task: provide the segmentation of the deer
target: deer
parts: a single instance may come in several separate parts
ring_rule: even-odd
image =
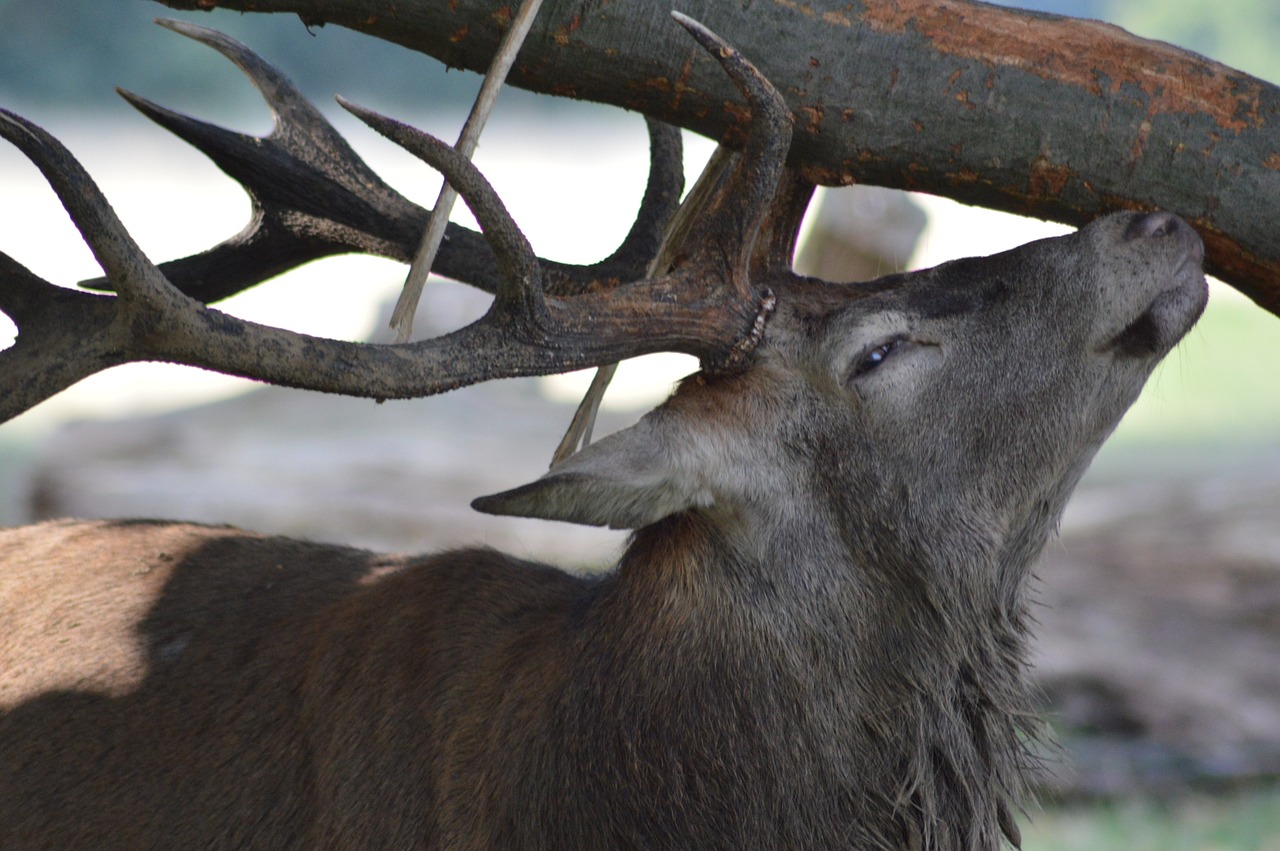
[[[128,360],[170,360],[292,386],[378,398],[420,396],[479,381],[596,365],[659,349],[696,354],[702,367],[634,425],[565,453],[541,479],[473,502],[478,511],[632,530],[615,566],[582,575],[481,548],[406,557],[170,520],[58,520],[0,531],[0,846],[7,848],[725,848],[990,849],[1019,844],[1017,820],[1042,734],[1026,675],[1033,567],[1078,479],[1155,367],[1191,329],[1207,302],[1203,242],[1180,217],[1160,211],[1116,210],[1067,235],[867,282],[838,284],[797,275],[789,265],[812,186],[787,164],[792,119],[781,96],[741,54],[694,20],[674,15],[746,99],[742,122],[679,209],[678,135],[651,122],[651,176],[633,232],[607,261],[579,268],[538,258],[476,167],[427,134],[347,102],[344,107],[442,172],[474,211],[481,234],[451,225],[436,271],[494,293],[494,307],[473,325],[436,339],[379,346],[323,340],[243,322],[206,304],[296,264],[345,249],[408,259],[425,213],[379,180],[280,73],[225,36],[184,22],[164,24],[223,52],[240,66],[270,102],[278,124],[263,140],[237,135],[125,94],[142,111],[201,148],[250,191],[255,213],[246,231],[202,254],[155,266],[132,241],[90,178],[57,139],[8,111],[0,130],[44,171],[106,273],[81,291],[53,286],[0,254],[0,306],[20,328],[16,344],[0,354],[8,417],[90,373]]]

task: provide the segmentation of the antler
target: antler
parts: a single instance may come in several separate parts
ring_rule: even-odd
[[[176,288],[206,303],[216,302],[311,260],[342,253],[368,253],[408,262],[417,248],[429,212],[387,186],[286,76],[241,44],[219,32],[186,22],[160,19],[158,24],[213,48],[236,64],[263,96],[274,117],[274,129],[263,138],[241,134],[175,112],[122,89],[119,93],[138,110],[206,154],[218,167],[244,187],[252,202],[252,219],[239,234],[202,253],[159,265]],[[545,288],[549,294],[567,295],[642,277],[647,261],[656,252],[666,222],[677,207],[684,184],[679,130],[650,120],[650,176],[637,218],[626,238],[612,255],[593,265],[579,266],[542,260]],[[451,223],[432,271],[492,293],[496,291],[499,277],[495,258],[481,234]],[[102,278],[83,283],[93,289],[110,289],[110,283]]]
[[[204,305],[180,290],[204,286],[225,295],[322,249],[382,251],[370,242],[391,242],[356,225],[374,201],[385,202],[375,221],[408,220],[407,204],[363,166],[337,134],[275,72],[214,38],[247,71],[277,112],[277,127],[266,140],[253,140],[150,106],[142,108],[211,154],[229,173],[244,172],[255,198],[255,219],[244,233],[207,253],[158,268],[145,257],[80,164],[49,134],[14,114],[0,111],[0,134],[15,144],[42,170],[104,269],[115,297],[56,288],[0,254],[0,306],[20,329],[16,344],[0,354],[0,370],[7,386],[0,400],[0,420],[9,418],[90,374],[132,360],[168,360],[278,384],[373,398],[419,397],[498,377],[546,374],[597,365],[657,351],[679,351],[697,356],[710,369],[732,369],[750,353],[772,308],[772,295],[750,281],[757,236],[768,214],[790,139],[790,117],[780,96],[741,56],[696,22],[676,17],[718,61],[748,100],[752,114],[743,151],[708,197],[683,240],[684,249],[668,273],[610,285],[585,286],[582,271],[540,262],[484,176],[446,144],[408,126],[344,102],[359,118],[440,170],[472,209],[490,251],[493,269],[464,279],[495,291],[495,302],[485,317],[458,331],[430,340],[393,345],[362,344],[323,339],[246,322]],[[298,188],[256,172],[266,163],[287,161],[311,169],[312,183],[336,189],[321,211],[308,208],[308,183]],[[411,251],[420,221],[414,220],[404,245]],[[266,160],[244,153],[255,147],[269,151]],[[291,225],[283,210],[293,210],[304,225]]]

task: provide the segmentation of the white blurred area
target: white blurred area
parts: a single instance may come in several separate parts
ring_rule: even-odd
[[[640,117],[610,111],[592,125],[498,111],[486,131],[476,158],[540,255],[565,262],[590,263],[610,253],[629,229],[647,174],[647,137]],[[64,115],[28,117],[60,137],[94,177],[137,242],[157,262],[197,252],[237,232],[248,219],[249,203],[241,189],[199,153],[143,119],[107,123]],[[377,258],[346,256],[313,263],[216,305],[245,319],[328,337],[363,340],[374,330],[375,318],[398,291],[407,267]],[[97,374],[7,425],[10,432],[39,433],[67,420],[162,411],[236,394],[255,386],[247,381],[175,365],[135,364]],[[97,264],[39,171],[10,146],[0,147],[0,249],[49,281],[66,286],[100,274]],[[908,266],[923,268],[955,257],[989,254],[1069,228],[965,206],[930,196],[915,196],[928,214],[928,225]],[[433,171],[334,108],[326,112],[371,166],[403,194],[429,207],[440,187]],[[694,370],[693,358],[661,354],[625,364],[605,404],[627,409],[650,404],[667,395],[672,381]],[[577,401],[589,380],[588,373],[542,379],[543,392],[556,400]],[[686,133],[686,168],[690,185],[714,146],[708,140]],[[452,140],[458,128],[430,118],[413,122],[424,129]],[[0,347],[11,344],[14,326],[0,314]],[[249,120],[239,127],[247,132],[265,132],[264,122]],[[453,219],[475,226],[461,201]]]

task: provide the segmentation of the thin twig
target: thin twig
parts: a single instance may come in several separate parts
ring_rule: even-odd
[[[525,0],[502,40],[489,68],[468,118],[454,147],[469,159],[473,156],[480,135],[496,101],[497,96],[538,11],[542,0]],[[423,289],[441,243],[457,194],[446,180],[427,222],[422,240],[412,262],[401,294],[394,309],[389,327],[395,332],[397,342],[406,342],[412,334],[412,324]]]
[[[695,219],[706,207],[713,193],[736,162],[737,153],[721,145],[715,151],[668,225],[660,248],[646,270],[646,277],[653,278],[670,272],[677,254],[683,247]],[[606,391],[616,372],[619,364],[613,363],[598,367],[592,382],[579,405],[564,436],[554,452],[551,464],[554,467],[590,443],[598,411]]]

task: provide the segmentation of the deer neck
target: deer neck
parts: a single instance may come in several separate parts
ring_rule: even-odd
[[[944,594],[936,577],[961,572],[956,563],[888,563],[870,547],[851,544],[846,535],[822,532],[832,524],[795,517],[792,529],[776,522],[769,540],[754,534],[750,545],[712,519],[695,513],[667,519],[636,534],[605,597],[623,595],[632,601],[617,608],[617,617],[647,620],[613,636],[654,634],[644,628],[660,624],[662,640],[621,652],[652,671],[680,671],[703,690],[721,684],[732,690],[717,723],[737,723],[760,744],[785,743],[789,753],[776,755],[775,766],[803,777],[819,777],[848,789],[848,817],[889,841],[911,843],[919,837],[926,847],[998,847],[1000,834],[1013,830],[1007,800],[1021,792],[1029,703],[1023,675],[1024,615],[1019,594],[1012,607],[967,608],[963,601],[981,599],[976,590]],[[969,571],[993,573],[1002,555],[997,547],[983,554],[992,563],[962,566]],[[677,690],[655,701],[656,712],[665,712],[689,698]]]

